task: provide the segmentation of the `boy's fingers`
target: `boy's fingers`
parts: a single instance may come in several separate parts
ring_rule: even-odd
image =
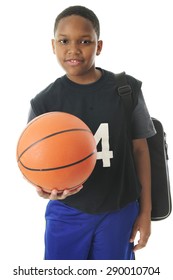
[[[147,243],[148,239],[146,238],[140,238],[138,242],[139,243],[135,245],[133,249],[134,252],[145,247]]]
[[[42,188],[41,188],[37,186],[36,185],[36,190],[39,196],[45,198],[49,198],[50,194],[51,193],[48,193],[42,190]]]
[[[78,193],[83,187],[83,185],[82,185],[78,187],[73,190],[69,190],[59,191],[55,189],[53,190],[49,193],[45,191],[40,187],[36,186],[36,190],[39,196],[47,199],[54,200],[62,200],[66,198],[68,196]]]
[[[137,227],[133,227],[133,228],[130,239],[130,243],[133,243],[136,237],[138,230],[138,228]]]
[[[64,190],[59,196],[57,193],[57,198],[56,199],[62,200],[71,195],[73,195],[79,192],[83,187],[83,185],[82,185],[78,187],[73,190],[74,189],[70,190]]]
[[[137,244],[134,246],[133,251],[136,251],[145,247],[148,241],[150,234],[148,233],[142,232],[141,230],[140,235],[140,239],[139,239]],[[136,234],[135,235],[135,230],[133,234],[132,232],[132,235],[130,239],[130,242],[134,242]],[[137,231],[136,232],[137,234]]]

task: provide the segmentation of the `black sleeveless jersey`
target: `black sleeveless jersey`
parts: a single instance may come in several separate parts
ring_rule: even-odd
[[[36,116],[51,111],[60,111],[72,114],[80,118],[89,126],[95,137],[97,145],[97,162],[93,172],[84,185],[83,189],[78,193],[63,200],[64,203],[85,212],[92,213],[98,213],[116,210],[139,198],[141,187],[137,178],[131,149],[129,143],[127,134],[126,121],[122,103],[120,98],[117,93],[116,86],[116,80],[114,74],[105,70],[102,70],[102,77],[97,81],[90,84],[82,85],[74,83],[65,76],[59,78],[36,96],[31,101],[32,110]],[[130,76],[126,76],[133,89],[136,98],[141,87],[141,82]]]

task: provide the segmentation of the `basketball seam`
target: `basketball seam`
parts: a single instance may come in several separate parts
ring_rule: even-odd
[[[72,129],[64,130],[50,134],[38,140],[30,145],[18,156],[18,160],[16,161],[19,161],[23,154],[32,147],[40,142],[41,142],[48,138],[55,136],[59,134],[70,132],[77,131],[83,131],[87,132],[92,133],[91,131],[86,129],[81,129],[76,128]]]
[[[26,169],[32,171],[40,172],[47,171],[51,171],[61,169],[70,167],[80,163],[84,161],[96,153],[96,150],[93,151],[93,152],[84,158],[78,161],[62,166],[55,167],[49,168],[31,168],[24,165],[20,160],[19,158],[18,162]]]

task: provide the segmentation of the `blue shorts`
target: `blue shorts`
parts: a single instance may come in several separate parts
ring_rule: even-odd
[[[68,206],[59,201],[50,201],[47,206],[46,213],[45,247],[45,260],[134,260],[134,254],[132,250],[134,244],[129,242],[130,237],[133,224],[138,214],[138,202],[132,202],[120,210],[112,212],[99,214],[92,214],[84,213],[78,210]]]

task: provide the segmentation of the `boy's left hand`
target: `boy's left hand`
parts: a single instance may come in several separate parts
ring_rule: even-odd
[[[45,191],[40,187],[36,186],[36,190],[39,196],[45,198],[45,199],[56,200],[62,200],[69,196],[73,195],[79,192],[83,187],[83,185],[81,185],[79,186],[74,189],[69,190],[67,189],[63,191],[59,191],[55,189],[53,190],[49,193]]]
[[[134,246],[133,250],[134,252],[145,247],[148,241],[149,237],[151,233],[151,219],[150,215],[140,214],[139,215],[136,220],[133,226],[133,227],[130,240],[131,243],[135,241],[135,238],[138,231],[139,231],[140,235],[140,237],[137,244]]]

